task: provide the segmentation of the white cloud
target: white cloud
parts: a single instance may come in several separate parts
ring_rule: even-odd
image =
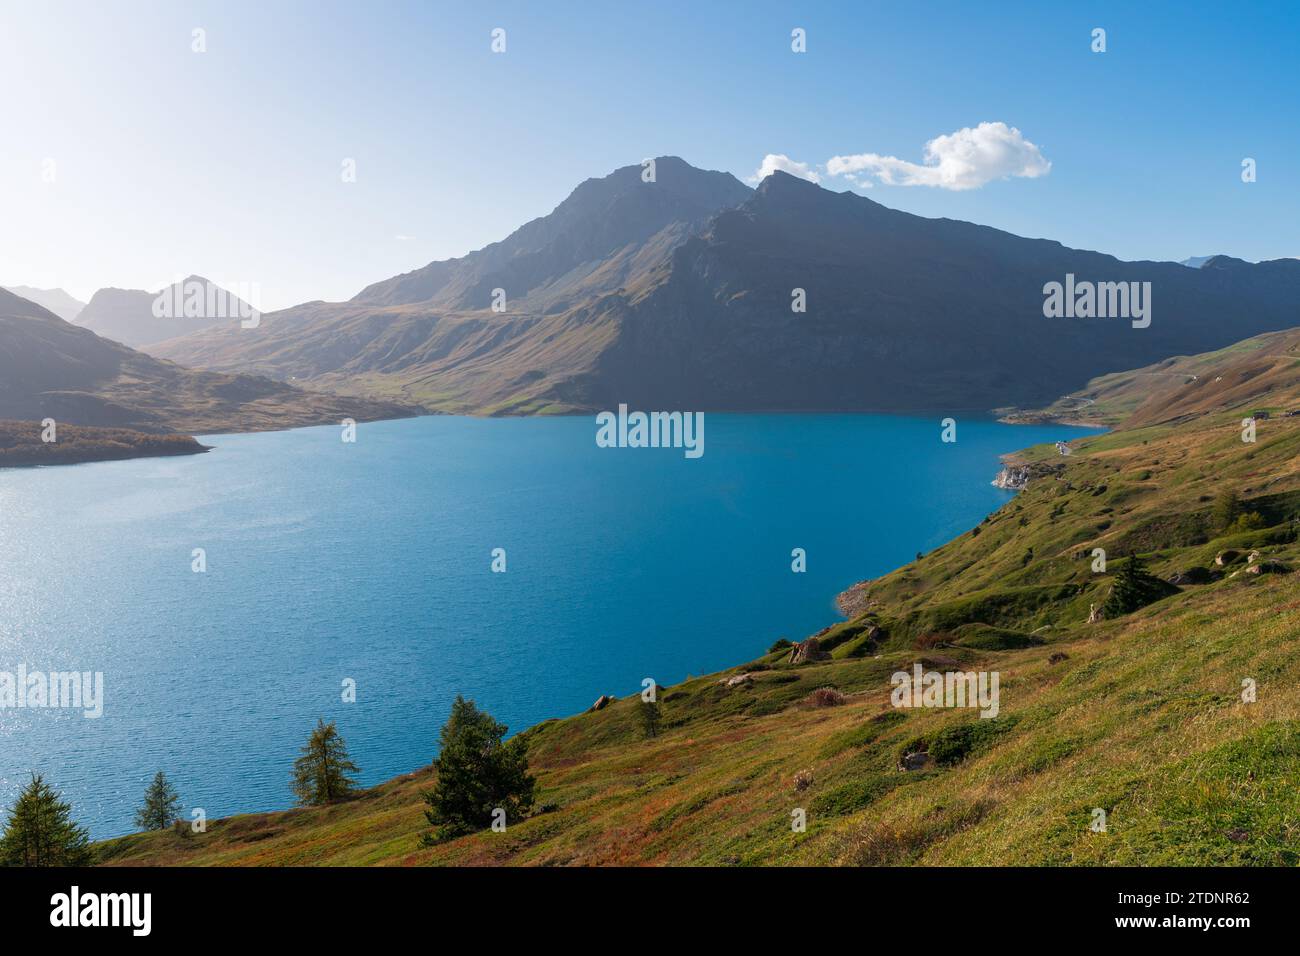
[[[1036,178],[1047,174],[1051,167],[1036,145],[1024,138],[1019,130],[1002,122],[983,122],[974,128],[964,128],[953,133],[939,136],[925,143],[923,165],[893,157],[870,153],[832,157],[826,164],[826,171],[833,176],[841,176],[861,186],[870,185],[870,176],[887,185],[930,186],[953,190],[977,189],[994,180],[1015,177]]]
[[[758,170],[749,178],[749,182],[758,182],[775,172],[779,170],[814,183],[820,183],[821,177],[809,164],[792,160],[784,154],[766,154]]]

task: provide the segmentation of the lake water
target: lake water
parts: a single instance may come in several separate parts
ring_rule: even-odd
[[[585,709],[601,693],[634,694],[648,675],[665,684],[753,659],[779,638],[801,639],[837,619],[834,594],[860,579],[880,575],[968,529],[1011,496],[991,486],[1001,452],[1085,433],[1083,429],[961,420],[956,443],[941,443],[939,420],[855,415],[707,415],[704,457],[690,461],[680,450],[597,448],[594,418],[498,419],[435,417],[360,425],[355,444],[343,443],[338,427],[204,438],[215,451],[193,457],[0,472],[0,671],[101,671],[105,677],[102,718],[65,710],[0,709],[0,806],[7,807],[32,770],[43,772],[97,838],[128,832],[147,781],[161,768],[178,785],[185,807],[203,807],[210,817],[290,806],[290,766],[318,717],[336,720],[367,785],[428,764],[455,694],[470,696],[513,729]],[[791,550],[806,549],[807,573],[791,572]],[[506,549],[507,572],[490,571],[495,548]],[[195,548],[206,550],[206,573],[191,571]],[[345,678],[356,680],[356,703],[341,701]]]

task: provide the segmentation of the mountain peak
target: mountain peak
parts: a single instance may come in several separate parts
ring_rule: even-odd
[[[240,299],[210,280],[195,273],[152,292],[138,289],[104,288],[97,290],[78,318],[78,323],[104,337],[137,348],[151,346],[168,339],[231,321],[247,314],[247,306]],[[155,300],[170,288],[174,303],[183,303],[196,284],[204,290],[205,315],[186,314],[160,318],[154,314]],[[221,290],[221,315],[206,315],[206,303],[212,289]]]
[[[809,193],[813,191],[824,191],[821,186],[808,180],[781,170],[774,170],[761,181],[756,189],[756,193],[763,195],[779,191],[792,191]]]
[[[352,299],[354,303],[388,305],[423,303],[442,308],[471,311],[488,308],[495,288],[503,289],[511,303],[529,300],[528,309],[546,311],[564,308],[577,297],[579,290],[606,292],[616,291],[641,255],[652,258],[661,253],[666,234],[683,232],[721,211],[745,202],[754,192],[729,173],[699,169],[675,156],[661,156],[648,163],[632,164],[580,183],[551,213],[528,222],[501,241],[457,259],[436,261],[414,271],[371,285]],[[607,268],[614,259],[628,268]]]

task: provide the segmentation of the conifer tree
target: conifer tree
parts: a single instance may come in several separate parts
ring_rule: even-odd
[[[360,769],[350,760],[346,745],[332,721],[328,724],[318,718],[318,725],[313,731],[299,758],[295,761],[293,775],[293,789],[300,804],[314,806],[325,805],[350,795],[356,787],[353,775]]]
[[[657,736],[660,728],[661,720],[660,704],[656,701],[642,700],[640,707],[642,727],[646,738],[653,738]]]
[[[39,775],[34,775],[31,782],[22,792],[10,810],[0,842],[0,865],[27,867],[86,866],[94,862],[87,832],[71,820],[70,807]]]
[[[1136,555],[1132,555],[1117,570],[1110,594],[1103,607],[1103,616],[1109,619],[1130,613],[1179,590],[1148,572],[1143,561]]]
[[[458,695],[440,735],[440,755],[434,763],[438,776],[434,788],[423,795],[428,807],[424,814],[436,831],[422,838],[425,845],[489,827],[496,809],[503,810],[507,824],[522,819],[532,807],[535,797],[536,779],[527,773],[526,742],[519,737],[502,743],[508,728]]]
[[[144,804],[136,813],[136,826],[143,830],[162,830],[168,828],[179,816],[179,796],[162,771],[158,771],[152,782],[146,790]]]

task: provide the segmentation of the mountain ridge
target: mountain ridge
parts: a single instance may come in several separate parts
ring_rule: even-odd
[[[36,422],[48,417],[74,425],[130,429],[151,434],[183,434],[275,429],[334,422],[348,416],[357,420],[403,417],[419,413],[410,406],[308,391],[258,376],[192,370],[148,355],[67,322],[33,302],[0,289],[0,419]]]
[[[87,304],[77,299],[60,287],[44,289],[21,285],[10,287],[2,287],[7,291],[40,305],[66,321],[74,322]]]
[[[266,315],[256,331],[208,330],[167,342],[153,351],[178,362],[223,371],[244,371],[421,405],[431,410],[490,415],[591,412],[619,404],[721,411],[983,411],[1009,405],[1038,406],[1099,374],[1226,345],[1251,335],[1298,324],[1300,261],[1251,264],[1218,255],[1195,271],[1173,262],[1134,262],[958,220],[917,217],[850,192],[835,192],[778,171],[750,191],[733,178],[663,157],[656,183],[642,183],[635,165],[581,185],[549,215],[526,224],[501,243],[369,286],[347,303],[310,303]],[[1043,285],[1069,276],[1092,282],[1151,282],[1154,318],[1150,328],[1132,330],[1124,319],[1045,319]],[[794,289],[806,290],[807,312],[791,312]],[[506,295],[505,312],[491,310],[494,287]],[[707,218],[671,219],[708,206]],[[673,176],[689,184],[679,196]]]

